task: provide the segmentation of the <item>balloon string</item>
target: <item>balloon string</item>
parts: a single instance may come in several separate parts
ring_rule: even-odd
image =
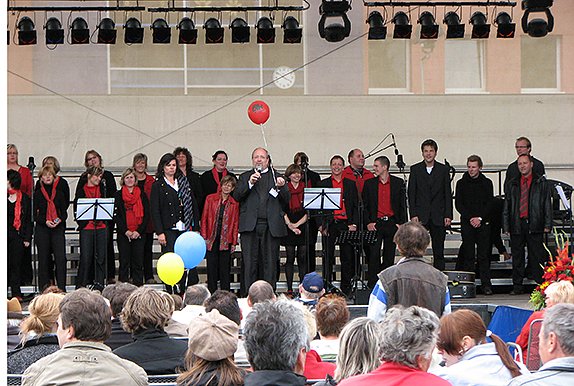
[[[190,270],[188,269],[187,268],[186,282],[185,289],[187,289],[189,280],[190,273],[189,275]]]
[[[268,143],[267,145],[266,137],[264,131],[264,126],[263,124],[259,124],[263,138],[264,141],[264,145],[267,150],[268,147]]]

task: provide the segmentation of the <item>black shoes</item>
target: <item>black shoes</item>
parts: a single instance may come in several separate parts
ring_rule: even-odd
[[[508,294],[511,295],[521,295],[525,292],[524,291],[523,289],[515,288]]]
[[[493,292],[491,288],[492,287],[486,286],[484,287],[483,287],[482,291],[484,295],[488,296],[492,296],[493,294]]]

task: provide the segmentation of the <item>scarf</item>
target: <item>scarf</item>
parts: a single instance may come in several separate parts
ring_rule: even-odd
[[[60,179],[60,177],[56,177],[52,185],[52,190],[50,196],[48,196],[47,192],[43,183],[40,184],[42,194],[45,199],[47,203],[46,221],[54,221],[58,216],[57,210],[54,201],[56,194],[56,189]]]
[[[291,212],[296,212],[301,211],[303,208],[302,202],[303,204],[304,188],[304,183],[300,182],[299,183],[296,189],[290,181],[288,186],[291,196],[289,206]]]
[[[123,199],[126,211],[126,215],[127,227],[129,231],[136,231],[138,227],[142,222],[144,215],[144,211],[143,204],[141,198],[141,191],[139,187],[135,186],[133,189],[132,193],[129,192],[128,187],[124,186],[122,188],[122,199]]]
[[[215,167],[213,167],[211,171],[214,179],[217,185],[217,192],[219,192],[221,190],[219,174]],[[222,173],[222,178],[225,177],[228,173],[227,169],[225,168]]]
[[[8,194],[11,195],[16,194],[16,197],[14,213],[14,218],[13,227],[18,231],[20,231],[21,225],[21,211],[22,193],[20,190],[10,189],[8,189]]]
[[[182,174],[177,178],[178,184],[178,195],[180,199],[183,206],[183,216],[184,214],[183,222],[187,230],[191,229],[193,220],[193,200],[191,194],[191,189],[189,183],[186,176]]]

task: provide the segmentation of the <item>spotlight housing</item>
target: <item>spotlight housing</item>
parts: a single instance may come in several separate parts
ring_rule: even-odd
[[[366,21],[367,24],[369,24],[368,39],[371,40],[382,40],[386,38],[387,32],[387,28],[384,21],[383,17],[379,12],[375,10],[370,13]]]
[[[141,22],[135,17],[131,17],[125,22],[124,27],[125,31],[124,36],[124,42],[127,44],[139,44],[143,43],[144,30],[141,26]]]
[[[497,25],[497,38],[514,38],[515,32],[515,23],[512,23],[512,19],[510,15],[506,12],[500,12],[497,16],[495,20],[495,24]]]
[[[18,45],[33,45],[37,43],[37,32],[35,29],[35,25],[31,18],[26,15],[19,20],[17,25],[18,33]]]
[[[412,32],[412,26],[410,23],[408,15],[402,11],[398,11],[394,16],[391,22],[395,25],[393,35],[393,39],[410,39]]]
[[[116,44],[117,31],[115,27],[115,22],[110,18],[103,18],[98,25],[97,30],[98,28],[98,38],[97,42],[100,44]]]
[[[178,44],[197,44],[197,34],[198,32],[193,21],[188,17],[184,17],[178,24],[177,29],[179,29],[179,37]]]
[[[464,38],[465,25],[460,23],[460,16],[456,12],[450,11],[444,16],[443,23],[447,25],[447,30],[446,39],[457,39]]]
[[[420,39],[438,39],[438,33],[439,27],[435,20],[434,15],[428,11],[424,11],[419,17],[418,24],[421,24]]]
[[[84,18],[80,17],[76,17],[72,22],[70,26],[71,34],[71,44],[89,44],[89,36],[90,34],[88,24]]]
[[[553,30],[554,24],[554,18],[549,8],[553,5],[553,0],[522,0],[522,9],[525,10],[521,22],[523,32],[528,33],[529,36],[534,37],[543,37]],[[538,13],[543,12],[546,16],[546,20],[541,18],[537,18],[527,21],[531,13]]]
[[[275,29],[272,22],[270,18],[263,16],[258,20],[256,25],[257,33],[257,43],[275,43]]]
[[[232,43],[248,43],[250,39],[250,28],[247,23],[243,18],[236,18],[230,23],[231,35]]]
[[[55,17],[48,18],[44,27],[45,31],[45,39],[46,45],[55,45],[64,43],[64,31],[61,22]]]
[[[166,20],[162,18],[159,18],[154,21],[150,27],[152,31],[152,38],[154,44],[169,44],[171,39],[171,29],[168,24]]]
[[[323,0],[319,10],[321,18],[318,24],[318,28],[320,36],[329,42],[338,42],[349,36],[351,31],[351,22],[345,13],[351,8],[348,0],[339,0],[335,1]],[[326,24],[328,19],[339,19],[343,24],[336,22],[332,22]]]
[[[212,44],[223,43],[224,34],[224,30],[221,26],[221,24],[219,20],[215,18],[210,18],[205,21],[203,28],[205,29],[206,33],[206,39],[205,44]]]
[[[299,27],[299,23],[297,19],[293,16],[287,16],[284,21],[282,25],[283,33],[283,43],[292,44],[301,43],[302,37],[302,28]]]
[[[472,28],[471,39],[485,39],[489,37],[490,31],[490,24],[487,23],[487,18],[485,14],[479,11],[475,11],[472,15],[469,22],[473,27]]]

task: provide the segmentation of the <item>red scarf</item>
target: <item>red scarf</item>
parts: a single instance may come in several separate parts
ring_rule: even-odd
[[[218,187],[217,190],[218,193],[221,190],[219,173],[215,167],[213,167],[211,171],[214,179]],[[222,178],[225,177],[228,173],[227,169],[225,168],[222,173]]]
[[[56,189],[60,179],[60,177],[56,177],[52,185],[52,189],[50,197],[47,192],[43,183],[40,184],[42,194],[47,202],[46,221],[54,221],[58,216],[57,210],[54,201],[56,194]]]
[[[8,189],[8,194],[11,195],[16,194],[16,197],[14,213],[14,218],[13,227],[18,231],[20,231],[21,225],[21,211],[22,193],[20,190],[10,189]]]
[[[122,188],[122,199],[123,199],[126,211],[126,216],[127,226],[129,231],[136,231],[138,227],[142,222],[144,214],[144,210],[141,198],[141,191],[136,185],[133,189],[132,193],[129,192],[128,187],[124,186]]]
[[[302,210],[303,206],[304,184],[303,182],[299,182],[298,186],[296,189],[290,181],[288,187],[291,194],[291,198],[290,200],[289,207],[291,212],[296,212]]]

